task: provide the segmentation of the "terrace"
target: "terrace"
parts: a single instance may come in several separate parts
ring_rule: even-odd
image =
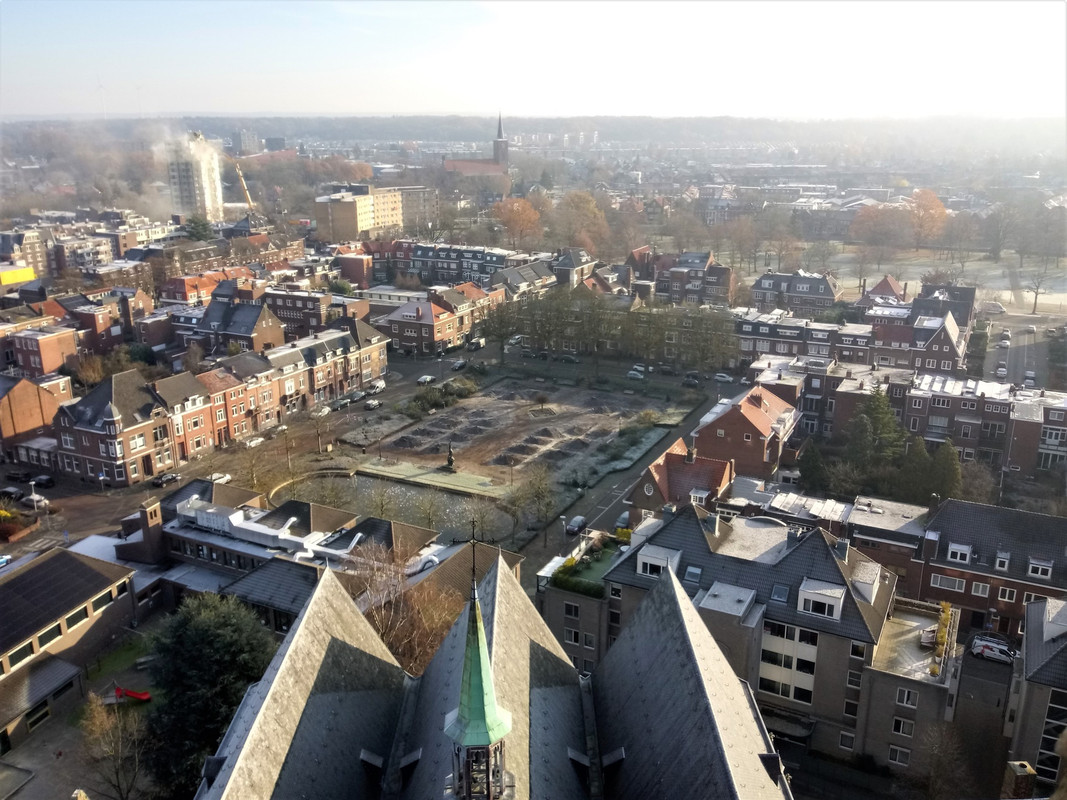
[[[916,602],[899,598],[895,602],[892,614],[883,627],[872,667],[877,670],[926,682],[940,684],[946,682],[949,672],[944,666],[952,656],[959,620],[959,612],[955,608],[951,610],[944,640],[947,644],[940,649],[935,641],[929,646],[922,643],[924,630],[938,626],[940,609],[936,604]],[[943,654],[938,657],[939,649]]]

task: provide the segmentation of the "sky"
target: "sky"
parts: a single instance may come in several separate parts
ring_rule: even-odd
[[[1067,4],[1060,0],[912,1],[617,2],[494,0],[487,2],[232,0],[3,0],[0,4],[0,118],[67,116],[159,116],[186,113],[253,115],[444,114],[526,116],[728,116],[796,119],[905,118],[954,115],[1003,118],[1067,116]]]

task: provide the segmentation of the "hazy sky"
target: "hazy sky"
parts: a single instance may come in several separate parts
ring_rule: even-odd
[[[782,118],[903,117],[958,114],[988,117],[1067,117],[1067,5],[1061,0],[1016,1],[880,2],[579,2],[295,2],[168,0],[4,0],[0,5],[0,115],[221,113],[344,114],[398,113],[539,115],[765,116]]]

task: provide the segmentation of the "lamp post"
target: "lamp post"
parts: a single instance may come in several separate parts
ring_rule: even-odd
[[[566,517],[561,515],[559,519],[560,519],[562,527],[563,544],[566,545]]]
[[[29,483],[31,494],[31,498],[33,503],[33,507],[35,514],[37,511],[37,501],[35,491],[35,487],[36,483],[33,479]]]

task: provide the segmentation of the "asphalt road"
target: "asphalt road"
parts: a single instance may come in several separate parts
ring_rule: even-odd
[[[967,732],[959,739],[969,768],[966,772],[974,781],[974,793],[966,796],[980,798],[998,798],[1010,743],[1002,734],[1005,710],[1012,673],[1012,666],[979,658],[966,652],[963,659],[954,723],[955,730]]]
[[[1061,327],[1064,323],[1064,318],[1053,315],[1038,315],[1007,314],[998,316],[991,321],[988,350],[985,363],[985,376],[987,380],[1004,382],[1022,386],[1027,371],[1036,372],[1035,386],[1039,389],[1047,385],[1049,366],[1048,328]],[[1009,348],[998,348],[997,344],[1004,330],[1012,331]],[[1004,361],[1007,366],[1007,376],[1002,379],[995,376],[998,363]],[[1026,327],[1033,324],[1037,329],[1037,333],[1028,333]]]

